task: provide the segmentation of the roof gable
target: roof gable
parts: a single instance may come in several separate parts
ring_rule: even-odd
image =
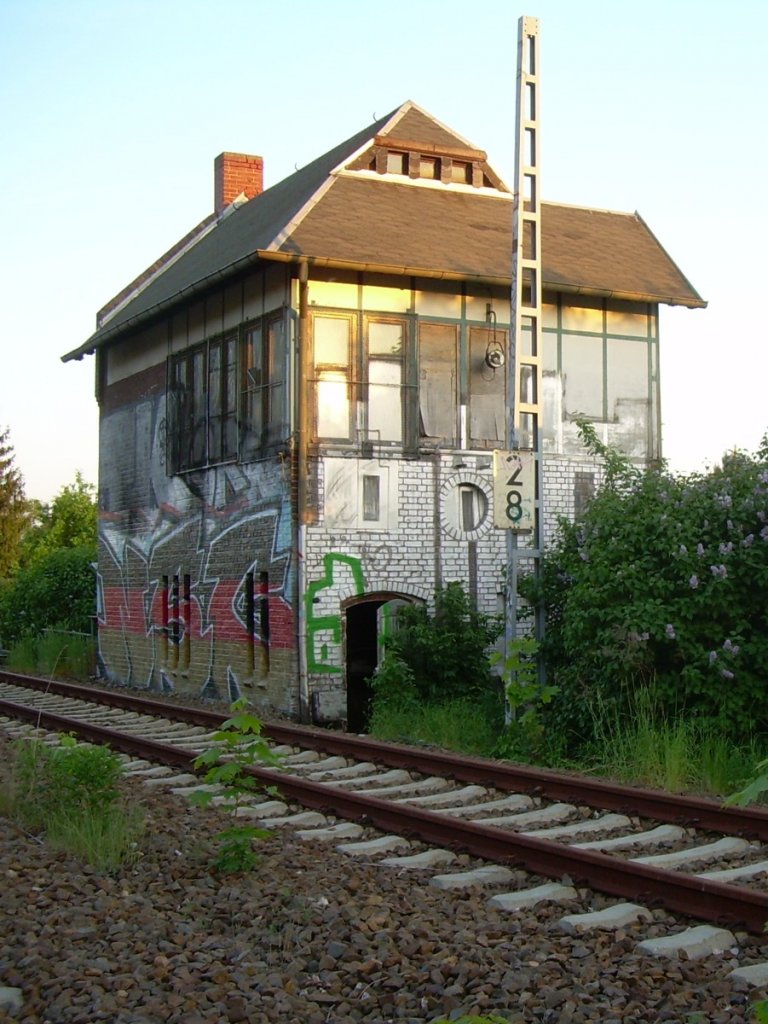
[[[270,258],[305,259],[335,265],[459,279],[511,280],[512,194],[486,162],[486,154],[408,101],[243,205],[230,211],[172,262],[149,274],[138,292],[113,313],[83,345],[62,358],[79,358],[111,339],[253,263]],[[544,203],[542,207],[543,287],[693,306],[706,305],[637,214],[620,214]],[[380,159],[372,165],[370,156],[390,145],[412,145],[414,153],[444,154],[449,162],[459,155],[474,163],[475,173],[467,181],[425,180],[413,173],[389,174]]]

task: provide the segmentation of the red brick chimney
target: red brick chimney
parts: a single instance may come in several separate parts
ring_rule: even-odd
[[[215,214],[219,215],[228,205],[243,192],[249,200],[263,191],[263,157],[230,152],[223,152],[215,159],[214,168]]]

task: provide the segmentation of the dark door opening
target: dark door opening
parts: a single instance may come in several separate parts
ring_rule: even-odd
[[[372,689],[370,682],[378,662],[378,609],[386,602],[380,599],[358,603],[346,609],[346,676],[347,698],[347,727],[349,731],[361,733],[367,731],[371,709]]]

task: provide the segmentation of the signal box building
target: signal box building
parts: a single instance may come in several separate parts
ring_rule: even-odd
[[[100,664],[106,678],[129,685],[229,700],[243,695],[301,718],[364,726],[369,684],[387,615],[401,602],[430,602],[439,586],[458,580],[481,611],[498,612],[504,605],[505,532],[493,527],[492,452],[505,446],[512,240],[512,195],[482,152],[409,101],[284,180],[264,191],[262,158],[225,152],[215,162],[215,211],[98,313],[96,333],[64,360],[94,354],[100,418],[98,617]],[[698,308],[705,304],[638,215],[546,203],[542,205],[544,531],[589,499],[599,468],[580,446],[575,420],[586,417],[602,438],[644,465],[660,459],[659,308],[663,303]]]

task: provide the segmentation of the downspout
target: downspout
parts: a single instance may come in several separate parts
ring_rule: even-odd
[[[298,378],[296,383],[298,428],[297,432],[296,467],[297,581],[298,662],[299,666],[299,717],[301,722],[311,721],[307,661],[307,625],[306,602],[307,584],[306,559],[307,509],[308,439],[309,411],[308,392],[310,376],[308,325],[308,264],[306,260],[300,260],[298,273],[299,291]]]

